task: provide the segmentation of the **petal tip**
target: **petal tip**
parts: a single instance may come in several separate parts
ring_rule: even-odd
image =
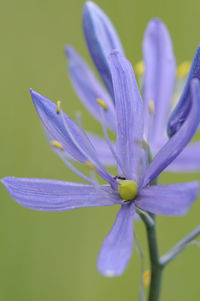
[[[150,23],[157,24],[162,24],[163,23],[161,19],[157,17],[156,17],[152,19],[151,18]]]
[[[64,51],[68,59],[70,59],[70,58],[74,51],[74,48],[72,46],[68,45],[67,44],[64,48]]]
[[[37,96],[39,94],[31,88],[29,90],[32,98]]]
[[[6,182],[6,178],[2,178],[4,179],[0,179],[0,181],[5,187]]]
[[[85,6],[84,4],[83,10],[86,10],[84,11],[88,10],[88,13],[91,9],[98,8],[98,6],[92,1],[86,1]]]
[[[101,271],[101,273],[102,275],[107,278],[112,278],[120,275],[116,275],[112,270],[107,270],[102,273]]]
[[[9,185],[9,180],[13,179],[12,178],[11,176],[6,176],[8,177],[5,177],[1,179],[0,178],[0,182],[5,186],[6,189]]]

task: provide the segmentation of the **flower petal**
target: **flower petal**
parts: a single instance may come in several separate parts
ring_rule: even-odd
[[[113,102],[109,95],[102,86],[97,79],[92,71],[86,63],[81,57],[73,48],[68,46],[65,50],[68,60],[68,66],[70,78],[73,86],[77,94],[84,105],[91,113],[96,118],[99,120],[101,119],[100,114],[100,110],[99,105],[96,100],[101,98],[106,104],[107,108],[104,113],[106,124],[113,130],[116,128],[115,113]]]
[[[143,138],[143,104],[132,67],[128,60],[117,51],[116,50],[111,53],[109,58],[114,90],[116,111],[117,125],[117,153],[122,164],[121,164],[124,168],[125,174],[121,171],[118,165],[118,173],[122,176],[136,181],[138,177],[140,158],[141,160],[141,150]]]
[[[108,166],[115,166],[116,164],[115,159],[108,145],[105,140],[101,137],[97,135],[89,133],[87,133],[89,138],[93,145],[96,151],[97,155],[98,158],[103,165]],[[114,150],[116,149],[116,146],[114,142],[111,142]]]
[[[145,116],[145,131],[147,138],[150,125],[149,101],[153,101],[154,104],[153,123],[151,130],[151,146],[155,146],[160,143],[160,139],[165,135],[167,118],[169,111],[175,82],[176,70],[176,65],[172,43],[169,33],[164,23],[158,19],[152,19],[149,23],[145,32],[143,44],[143,52],[145,68],[144,79],[144,88]]]
[[[111,95],[113,95],[113,90],[111,76],[108,64],[108,56],[110,52],[114,49],[119,49],[123,54],[123,49],[120,40],[116,31],[111,21],[106,15],[94,2],[88,1],[85,5],[83,11],[83,28],[88,48],[95,65],[99,72],[107,88]]]
[[[133,245],[133,219],[135,211],[132,204],[128,205],[123,205],[119,211],[116,218],[115,222],[111,230],[105,239],[102,245],[98,258],[97,262],[97,266],[99,271],[103,276],[108,277],[120,276],[124,271],[127,266],[130,259],[132,255]]]
[[[150,164],[147,168],[144,175],[143,182],[143,187],[147,185],[163,171],[181,152],[184,148],[189,142],[195,133],[197,129],[199,124],[200,110],[200,83],[198,79],[193,79],[191,82],[190,101],[191,99],[192,104],[187,118],[179,130],[174,136],[172,136],[153,159]]]
[[[112,176],[107,172],[98,159],[96,152],[85,132],[71,119],[64,113],[58,114],[56,112],[56,105],[47,98],[32,90],[31,91],[31,95],[35,106],[39,116],[45,128],[48,137],[51,141],[54,140],[58,141],[62,146],[64,152],[66,150],[67,154],[71,155],[74,159],[85,164],[87,161],[91,161],[97,169],[97,171],[102,178],[109,183],[115,186],[115,182]],[[70,134],[66,127],[66,126],[70,129]]]
[[[138,207],[146,211],[156,214],[172,216],[185,215],[194,201],[197,199],[198,195],[199,186],[198,182],[191,182],[187,183],[183,183],[167,185],[160,185],[150,186],[141,190],[137,199],[135,203]]]
[[[30,89],[32,99],[38,114],[43,124],[49,140],[55,140],[61,143],[64,151],[66,151],[71,156],[75,159],[80,162],[85,162],[87,159],[78,149],[71,141],[70,137],[67,133],[62,119],[61,114],[57,114],[56,111],[56,104],[55,104],[47,98],[36,92],[31,89],[31,91]],[[69,117],[65,115],[65,118],[69,118]]]
[[[25,178],[6,177],[2,181],[7,190],[15,201],[27,208],[42,211],[61,211],[70,210],[83,207],[110,206],[116,204],[120,204],[120,198],[118,194],[113,192],[110,186],[95,186],[61,181],[55,180],[39,179]]]
[[[200,142],[194,142],[187,146],[175,160],[168,166],[166,171],[173,172],[192,172],[199,171],[200,169]]]
[[[170,137],[174,135],[179,129],[186,118],[190,107],[190,96],[189,98],[190,90],[190,85],[192,78],[196,78],[200,79],[200,44],[198,47],[194,58],[192,64],[183,92],[179,101],[171,115],[169,119],[168,124],[167,130]]]

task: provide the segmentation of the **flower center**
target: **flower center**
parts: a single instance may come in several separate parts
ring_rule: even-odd
[[[132,180],[121,180],[123,181],[119,181],[120,185],[118,185],[118,190],[120,195],[123,200],[128,201],[132,200],[136,197],[138,188],[138,186],[136,182]]]

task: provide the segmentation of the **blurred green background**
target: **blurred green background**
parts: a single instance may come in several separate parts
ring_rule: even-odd
[[[25,177],[37,177],[77,181],[81,180],[69,171],[48,146],[29,94],[30,87],[54,100],[62,100],[63,108],[74,119],[76,111],[81,111],[85,128],[100,133],[99,126],[80,104],[70,84],[66,69],[66,61],[63,50],[65,44],[71,44],[92,64],[87,51],[81,28],[81,12],[84,1],[80,0],[12,0],[0,2],[1,45],[0,50],[1,113],[0,124],[1,133],[0,178],[9,175]],[[104,300],[138,300],[140,258],[135,250],[131,261],[123,276],[115,279],[105,279],[96,271],[96,260],[101,243],[112,225],[115,218],[117,208],[101,208],[81,209],[69,212],[57,213],[35,212],[21,207],[14,202],[1,185],[0,193],[0,300],[7,301],[32,301],[77,300],[81,301]],[[199,15],[200,1],[180,1],[102,0],[97,2],[111,18],[119,33],[129,59],[134,65],[141,57],[141,45],[144,28],[151,17],[160,17],[166,22],[173,40],[177,63],[187,59],[191,60],[200,41],[200,20]],[[161,301],[190,300],[200,300],[199,273],[199,249],[191,246],[174,262],[169,265],[165,271]],[[158,238],[161,253],[166,251],[199,223],[200,202],[196,202],[187,216],[183,218],[158,217]],[[200,179],[200,174],[180,175],[164,174],[161,183],[168,183]],[[137,223],[135,228],[147,259],[147,252],[145,232],[142,223]]]

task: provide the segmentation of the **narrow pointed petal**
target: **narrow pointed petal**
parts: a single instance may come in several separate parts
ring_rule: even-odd
[[[153,101],[154,105],[153,122],[151,136],[151,144],[153,147],[160,143],[160,140],[166,132],[166,124],[169,111],[175,82],[176,70],[176,65],[172,43],[169,33],[164,23],[158,19],[154,19],[149,22],[144,35],[143,48],[143,52],[145,68],[144,81],[144,88],[145,116],[145,132],[147,137],[150,125],[150,118],[151,118],[148,105],[149,101]]]
[[[118,165],[118,171],[120,175],[125,177],[136,181],[138,177],[140,158],[141,160],[141,149],[143,138],[143,104],[137,84],[135,78],[134,72],[131,65],[126,58],[121,55],[118,51],[113,51],[110,56],[110,65],[112,76],[114,90],[116,111],[117,125],[117,153],[126,174],[122,174],[122,171],[120,171],[120,167]]]
[[[185,183],[166,185],[160,185],[150,186],[141,190],[137,199],[135,203],[138,207],[146,211],[156,214],[171,216],[185,215],[188,211],[190,207],[197,198],[198,197],[199,183],[197,182],[188,182],[190,183]]]
[[[88,133],[88,136],[95,149],[100,162],[104,165],[107,166],[115,166],[116,164],[115,158],[114,157],[111,151],[106,142],[102,137],[92,134]],[[114,142],[111,142],[114,150],[116,149],[116,146]]]
[[[112,81],[108,63],[108,56],[110,52],[114,49],[119,49],[123,54],[123,49],[120,40],[116,31],[112,23],[108,17],[94,2],[88,1],[85,5],[83,11],[83,28],[85,37],[89,51],[94,63],[102,78],[107,88],[111,95],[113,95]]]
[[[97,264],[98,269],[101,274],[106,277],[110,277],[119,276],[123,273],[127,266],[132,255],[133,245],[133,220],[135,212],[132,204],[130,205],[123,205],[119,211],[116,218],[115,222],[111,230],[105,239],[103,243],[98,257]]]
[[[186,118],[190,107],[190,96],[189,98],[190,92],[190,85],[192,78],[196,78],[200,79],[200,45],[199,45],[195,54],[189,74],[187,78],[186,84],[185,84],[183,92],[179,101],[171,115],[169,119],[168,124],[167,130],[170,137],[174,135],[179,129]]]
[[[7,177],[2,180],[2,182],[13,199],[21,205],[27,208],[42,211],[61,211],[70,210],[83,207],[112,206],[110,205],[119,204],[120,199],[118,194],[113,192],[110,186],[96,186],[53,180],[41,179],[23,178]]]
[[[73,48],[68,46],[65,50],[68,60],[68,66],[70,78],[73,86],[79,98],[83,104],[96,119],[100,121],[100,110],[99,105],[96,100],[101,98],[105,103],[107,107],[104,114],[105,118],[106,124],[110,129],[115,130],[116,124],[115,118],[115,114],[113,102],[109,95],[102,86],[97,79],[92,71],[86,63],[81,57]]]
[[[143,187],[147,185],[163,171],[182,151],[187,144],[189,143],[196,131],[199,125],[200,111],[200,83],[198,79],[193,79],[191,82],[191,96],[190,98],[192,103],[187,118],[179,130],[175,135],[171,137],[168,141],[154,158],[146,170],[144,175],[143,182]]]
[[[30,90],[32,99],[35,106],[37,112],[42,122],[48,137],[50,141],[54,141],[53,140],[57,141],[61,143],[63,148],[63,151],[66,152],[75,159],[80,162],[85,162],[87,159],[78,149],[71,141],[70,137],[69,136],[66,132],[66,131],[61,115],[56,113],[57,107],[56,109],[56,104],[55,104],[47,98],[36,92],[32,90]],[[65,118],[69,118],[69,117],[65,115]]]
[[[187,146],[173,162],[167,167],[166,171],[173,172],[196,172],[200,170],[200,142],[194,142]]]
[[[114,157],[104,138],[101,137],[97,135],[89,133],[87,133],[89,139],[94,147],[98,158],[101,163],[105,166],[113,166],[113,168],[116,164],[115,158]],[[66,155],[68,159],[74,161],[74,158],[71,156],[66,151]],[[116,146],[114,142],[111,142],[114,150],[116,149]]]
[[[65,114],[57,114],[56,109],[56,105],[51,101],[47,98],[32,90],[31,91],[31,95],[38,114],[45,128],[48,137],[51,141],[55,140],[62,144],[63,151],[72,156],[76,160],[85,164],[87,161],[91,161],[97,169],[98,172],[103,179],[109,183],[114,185],[115,182],[112,177],[105,169],[101,164],[98,159],[96,152],[89,139],[83,129],[79,127],[76,123]],[[68,127],[69,131],[67,130],[66,126]]]

